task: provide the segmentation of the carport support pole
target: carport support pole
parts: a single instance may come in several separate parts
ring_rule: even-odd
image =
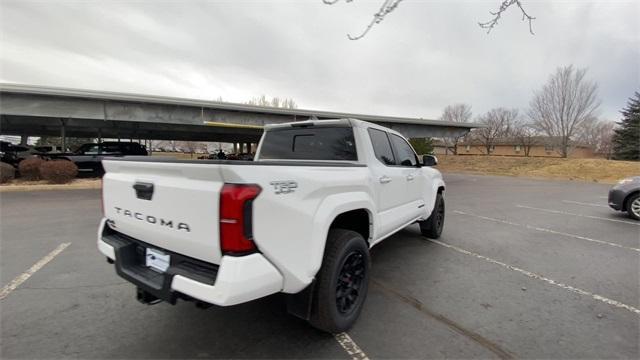
[[[66,146],[66,120],[61,120],[62,125],[60,130],[61,142],[62,151],[65,152],[66,152],[67,147]]]

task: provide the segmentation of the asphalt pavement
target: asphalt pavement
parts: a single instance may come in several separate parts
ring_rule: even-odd
[[[422,238],[415,224],[372,248],[372,282],[364,310],[355,326],[348,333],[350,344],[344,346],[332,336],[314,330],[303,321],[286,314],[282,296],[277,295],[238,306],[200,310],[190,303],[143,305],[135,300],[134,286],[119,278],[96,249],[96,232],[101,213],[100,190],[80,190],[0,193],[0,283],[4,291],[19,279],[25,280],[0,299],[1,358],[331,358],[344,359],[361,357],[378,358],[640,358],[640,225],[606,206],[607,184],[536,180],[506,177],[447,174],[445,231],[439,241]],[[69,246],[51,256],[46,256],[68,242]],[[356,344],[360,352],[346,351]]]

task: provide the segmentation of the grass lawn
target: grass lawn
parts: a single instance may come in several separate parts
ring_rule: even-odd
[[[24,191],[43,190],[61,190],[84,189],[97,189],[101,188],[101,179],[97,178],[87,178],[85,179],[75,179],[71,182],[66,184],[51,184],[44,180],[34,181],[27,181],[19,179],[15,179],[7,183],[0,185],[0,192]]]
[[[443,172],[464,172],[480,174],[517,176],[524,177],[560,179],[607,183],[614,183],[623,178],[631,176],[640,176],[640,162],[607,160],[603,159],[572,159],[550,158],[517,157],[497,156],[474,156],[470,155],[458,156],[452,156],[438,155],[439,164],[437,168]]]

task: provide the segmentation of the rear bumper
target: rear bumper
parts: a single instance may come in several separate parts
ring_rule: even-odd
[[[98,236],[98,248],[101,253],[114,261],[118,275],[157,297],[171,303],[175,303],[177,298],[186,296],[204,302],[221,306],[236,305],[282,291],[283,278],[276,268],[259,253],[239,257],[223,256],[220,265],[209,264],[160,249],[171,255],[171,263],[166,272],[160,273],[146,267],[140,257],[140,248],[149,247],[157,248],[115,232],[107,227],[103,218]]]

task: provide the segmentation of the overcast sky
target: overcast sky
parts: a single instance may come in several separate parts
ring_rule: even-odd
[[[346,34],[362,31],[382,0],[343,2],[330,6],[319,0],[128,2],[2,1],[0,8],[0,81],[41,85],[161,95],[240,102],[262,95],[294,98],[301,108],[437,119],[446,105],[461,102],[472,104],[474,116],[498,106],[525,109],[534,90],[539,89],[558,66],[571,65],[588,68],[588,77],[599,84],[602,118],[619,120],[619,111],[640,84],[640,1],[523,1],[528,12],[537,18],[533,25],[536,36],[530,35],[516,8],[510,9],[489,36],[476,23],[490,19],[489,11],[498,7],[500,0],[474,1],[450,1],[404,0],[398,8],[361,40],[349,41]]]

